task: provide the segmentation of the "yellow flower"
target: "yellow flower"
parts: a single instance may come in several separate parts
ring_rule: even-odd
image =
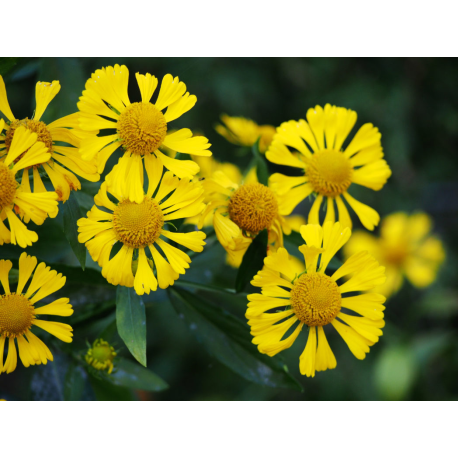
[[[0,156],[9,152],[14,133],[19,126],[23,126],[37,134],[39,141],[45,144],[50,155],[47,160],[33,165],[34,192],[42,192],[46,191],[39,173],[39,168],[42,167],[50,179],[60,201],[66,201],[69,197],[71,190],[80,190],[82,185],[74,173],[94,183],[100,179],[95,163],[84,161],[78,151],[82,137],[87,134],[78,129],[78,112],[59,119],[47,125],[40,120],[48,105],[58,93],[61,87],[58,80],[51,83],[41,82],[36,83],[36,106],[35,113],[32,119],[27,118],[20,120],[15,119],[8,103],[4,81],[0,75],[0,110],[10,121],[4,136],[0,136]],[[64,146],[56,145],[55,142],[66,143],[73,146]],[[28,167],[23,173],[27,173],[32,166]]]
[[[58,214],[57,192],[49,192],[45,189],[32,193],[30,188],[28,168],[49,160],[51,155],[45,144],[37,141],[37,134],[20,125],[16,130],[6,155],[0,159],[0,245],[7,243],[17,244],[22,247],[30,246],[39,239],[36,232],[28,230],[25,224],[15,215],[16,211],[27,224],[31,219],[36,225],[41,225],[48,215],[53,218]],[[16,173],[24,168],[20,185],[16,180]],[[4,124],[3,118],[0,122],[0,133],[3,129]],[[8,219],[9,229],[4,223],[4,219]]]
[[[219,124],[214,127],[216,131],[230,142],[237,145],[251,147],[260,137],[259,149],[261,153],[265,152],[269,146],[275,133],[275,127],[270,125],[259,125],[252,120],[241,117],[230,117],[225,114],[221,115],[221,119],[226,126]]]
[[[270,188],[258,182],[255,168],[254,167],[243,181],[235,182],[220,170],[216,171],[211,178],[203,181],[203,186],[206,192],[206,198],[207,206],[200,218],[198,227],[201,228],[209,215],[213,215],[213,223],[216,235],[223,248],[227,251],[229,264],[235,267],[239,265],[246,251],[254,238],[260,231],[267,229],[269,233],[269,243],[275,246],[283,246],[283,233],[290,234],[291,229],[285,217],[293,210],[284,196],[279,196]]]
[[[330,324],[337,330],[355,357],[362,360],[381,336],[384,325],[383,315],[385,296],[373,293],[348,296],[348,293],[369,290],[385,281],[384,268],[380,266],[376,260],[366,252],[360,252],[351,257],[331,276],[325,275],[325,270],[334,255],[350,238],[351,232],[349,228],[343,228],[340,223],[326,222],[323,227],[311,224],[302,226],[301,234],[306,243],[299,248],[305,259],[306,271],[301,272],[297,270],[288,258],[288,251],[283,248],[265,258],[263,270],[259,271],[251,283],[255,286],[262,288],[261,294],[252,294],[248,296],[249,303],[246,314],[253,338],[252,342],[257,345],[260,352],[272,356],[292,346],[304,326],[309,328],[307,345],[300,357],[299,365],[301,374],[314,377],[316,371],[336,368],[336,359],[327,341],[323,327]],[[343,313],[342,308],[350,310],[351,314]],[[347,277],[347,281],[336,283],[343,277]]]
[[[86,362],[90,365],[96,369],[101,371],[106,370],[108,374],[111,374],[113,370],[113,361],[117,354],[112,346],[109,345],[109,343],[102,339],[97,339],[92,346],[88,351],[85,357]]]
[[[125,151],[123,156],[107,177],[107,183],[120,195],[120,184],[126,182],[128,193],[123,195],[140,204],[144,195],[142,187],[143,179],[143,158],[154,156],[160,159],[166,168],[181,178],[192,178],[199,170],[199,166],[194,161],[173,159],[159,150],[163,146],[179,152],[197,156],[211,156],[208,140],[202,136],[193,137],[190,129],[181,129],[173,133],[168,133],[168,124],[188,111],[195,105],[197,97],[186,92],[186,85],[169,74],[164,76],[156,103],[149,102],[158,84],[157,78],[148,73],[144,75],[136,73],[136,77],[142,98],[141,102],[131,103],[127,94],[128,86],[129,72],[126,66],[115,66],[96,70],[86,84],[86,88],[78,104],[81,128],[89,131],[100,130],[104,133],[100,136],[90,136],[83,139],[80,151],[84,159],[91,160],[97,156],[99,173],[103,172],[106,162],[119,146]],[[106,135],[107,129],[116,130],[112,135]],[[161,112],[167,107],[166,113]]]
[[[47,364],[48,360],[53,361],[53,357],[48,347],[30,330],[33,325],[42,329],[63,341],[68,343],[72,342],[72,328],[68,325],[60,322],[46,321],[36,318],[41,315],[69,316],[73,314],[73,310],[68,298],[61,298],[41,307],[35,308],[36,303],[62,288],[66,281],[65,277],[41,263],[37,267],[37,258],[26,254],[22,253],[19,259],[19,279],[16,292],[11,292],[8,277],[12,264],[10,260],[0,260],[0,281],[3,287],[4,294],[0,296],[0,372],[12,373],[17,365],[17,355],[15,339],[17,339],[20,359],[25,367],[37,364]],[[3,363],[4,348],[8,339],[8,349],[7,360]],[[26,293],[23,290],[36,266],[35,272],[32,277]]]
[[[159,238],[163,236],[195,252],[202,252],[206,233],[201,232],[179,233],[166,230],[165,225],[171,221],[200,214],[206,206],[202,202],[203,189],[200,184],[191,182],[188,178],[180,179],[168,171],[162,178],[163,166],[161,160],[151,154],[144,157],[148,179],[148,190],[140,204],[128,199],[124,198],[104,182],[94,200],[96,205],[87,214],[87,218],[78,219],[79,241],[85,244],[91,256],[102,268],[102,275],[112,284],[133,287],[139,295],[156,290],[158,285],[162,290],[173,284],[180,274],[184,274],[191,260],[187,254]],[[119,241],[121,246],[120,250],[110,259],[112,248]],[[108,199],[107,190],[116,199],[116,203]],[[166,261],[157,248],[162,250],[169,262]],[[157,281],[152,269],[156,265]],[[146,253],[147,248],[152,256],[152,260]],[[108,211],[101,210],[96,206],[105,207]]]
[[[436,278],[438,270],[445,258],[444,250],[441,242],[437,237],[429,235],[431,230],[432,224],[431,218],[426,213],[418,213],[410,216],[400,212],[389,215],[382,220],[379,239],[362,231],[356,231],[344,251],[345,256],[348,257],[361,250],[366,250],[386,266],[387,282],[374,290],[388,297],[398,291],[402,287],[404,275],[416,288],[424,288],[433,283]]]
[[[316,193],[316,198],[309,213],[308,222],[312,224],[319,224],[319,211],[324,198],[327,202],[327,209],[325,221],[335,222],[335,201],[338,212],[338,220],[346,227],[352,228],[352,222],[344,201],[351,206],[367,230],[373,230],[380,220],[378,213],[370,207],[358,201],[347,192],[352,183],[358,184],[374,190],[380,190],[391,175],[391,171],[385,160],[380,140],[381,135],[376,127],[369,123],[362,126],[344,150],[342,146],[356,122],[357,116],[354,111],[327,104],[324,108],[317,106],[308,110],[306,120],[284,122],[279,128],[266,154],[267,159],[274,163],[294,167],[304,172],[302,176],[289,177],[279,173],[273,174],[270,178],[271,185],[281,195],[287,195],[297,205],[312,193]],[[288,147],[294,149],[293,154]]]

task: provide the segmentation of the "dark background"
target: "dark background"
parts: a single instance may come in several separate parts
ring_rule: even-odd
[[[133,58],[20,59],[4,76],[10,105],[16,118],[31,117],[35,106],[35,82],[59,80],[63,88],[45,112],[43,121],[48,122],[76,111],[76,103],[91,73],[105,65],[126,64],[130,71],[129,95],[132,102],[140,100],[134,74],[150,72],[161,80],[166,72],[180,78],[199,101],[192,110],[173,123],[173,128],[188,127],[201,132],[209,138],[215,159],[234,162],[245,169],[251,160],[213,130],[221,114],[249,117],[261,124],[278,125],[287,120],[304,118],[308,108],[329,103],[355,110],[359,116],[356,128],[369,121],[380,129],[386,159],[394,173],[381,192],[375,192],[356,187],[355,197],[376,209],[382,217],[396,211],[425,211],[434,219],[434,232],[442,238],[446,253],[446,259],[434,284],[426,290],[416,290],[406,282],[401,291],[387,301],[385,334],[363,361],[356,360],[338,335],[330,335],[329,340],[338,362],[336,370],[317,373],[313,380],[299,375],[298,360],[305,344],[305,335],[301,336],[291,349],[282,353],[291,373],[299,379],[304,393],[256,385],[247,381],[210,356],[193,331],[177,315],[162,290],[146,297],[148,332],[148,367],[168,382],[171,389],[158,393],[136,392],[134,396],[141,399],[176,400],[367,400],[375,399],[458,400],[458,305],[457,274],[458,186],[458,63],[456,59],[323,59]],[[113,317],[114,287],[72,283],[67,275],[66,292],[75,308],[75,317],[91,303],[101,312],[75,330],[75,343],[65,348],[51,339],[55,362],[46,366],[24,369],[20,362],[14,374],[0,376],[0,396],[9,399],[62,399],[68,377],[69,347],[74,354],[84,351],[86,338],[92,342]],[[27,252],[49,262],[79,265],[62,232],[61,211],[55,220],[48,219],[37,231],[41,239]],[[236,271],[223,263],[224,251],[215,244],[198,256],[183,279],[233,288]],[[232,300],[207,292],[200,295],[243,318],[246,305],[244,295]],[[94,186],[82,180],[83,190],[77,196],[82,208],[89,209]],[[0,246],[0,258],[16,259],[23,250],[9,245]],[[87,383],[82,398],[94,399],[93,391]],[[310,204],[305,202],[295,212],[307,214]],[[112,397],[119,400],[131,396],[119,390]],[[128,351],[119,340],[122,355],[128,357]],[[78,368],[80,376],[86,378],[85,372]],[[269,163],[270,172],[277,170]],[[88,256],[88,266],[94,265]]]

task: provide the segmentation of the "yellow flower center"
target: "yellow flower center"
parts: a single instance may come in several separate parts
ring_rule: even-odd
[[[0,296],[0,335],[7,337],[17,337],[24,334],[28,330],[30,329],[35,315],[33,306],[25,296],[14,293]]]
[[[259,183],[244,184],[234,192],[229,201],[228,208],[230,219],[238,225],[243,231],[255,234],[264,229],[269,229],[273,221],[278,214],[278,205],[277,200],[273,192],[266,186]]]
[[[157,202],[153,199],[146,196],[141,204],[125,200],[120,202],[114,212],[113,221],[113,225],[119,241],[127,246],[137,248],[144,247],[151,244],[158,239],[162,230],[164,223],[164,219],[163,214]]]
[[[49,154],[53,152],[53,140],[51,135],[45,123],[39,121],[31,120],[27,118],[21,120],[16,120],[12,122],[9,129],[6,134],[5,141],[5,145],[8,152],[13,139],[13,137],[17,127],[23,126],[37,134],[37,141],[43,142],[48,149]],[[23,157],[27,150],[19,156],[14,162],[16,162]]]
[[[315,191],[319,194],[330,197],[335,197],[345,192],[351,184],[351,180],[353,172],[353,168],[349,160],[340,152],[333,150],[325,150],[316,152],[308,162],[306,172],[310,182]]]
[[[162,144],[167,132],[167,124],[164,115],[153,104],[138,102],[131,105],[122,113],[118,121],[118,125],[117,130],[124,148],[129,152],[142,155],[153,152]]]
[[[383,250],[383,255],[386,263],[394,265],[398,267],[402,265],[408,255],[408,246],[407,241],[403,244],[395,244],[397,245],[387,244],[382,242]]]
[[[0,163],[0,210],[11,205],[13,202],[18,184],[15,179],[13,172],[6,167],[3,163]]]
[[[298,319],[309,326],[322,326],[327,324],[334,320],[341,308],[341,294],[336,283],[328,276],[316,273],[304,274],[295,281],[291,294],[292,309],[295,313]]]

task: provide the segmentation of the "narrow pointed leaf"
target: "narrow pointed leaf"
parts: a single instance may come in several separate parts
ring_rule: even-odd
[[[141,364],[146,367],[146,324],[145,307],[141,298],[136,294],[134,289],[122,286],[117,286],[116,309],[116,316],[118,333],[135,359]]]

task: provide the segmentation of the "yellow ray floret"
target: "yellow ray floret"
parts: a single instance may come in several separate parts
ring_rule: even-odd
[[[382,220],[379,238],[361,231],[356,231],[350,242],[345,248],[344,255],[348,258],[358,251],[366,250],[386,266],[387,282],[378,286],[373,290],[388,297],[398,291],[401,287],[405,276],[416,288],[424,288],[432,284],[436,279],[439,269],[445,258],[445,252],[441,240],[435,236],[430,234],[433,220],[425,213],[418,213],[411,215],[400,212],[389,215]]]
[[[170,74],[165,75],[160,86],[159,93],[155,103],[150,101],[158,85],[157,78],[148,73],[144,75],[137,73],[136,78],[140,90],[142,101],[131,103],[128,94],[128,83],[129,71],[126,66],[117,65],[96,70],[88,81],[78,104],[79,111],[79,126],[87,132],[101,130],[101,136],[91,135],[82,140],[80,149],[83,159],[97,161],[99,174],[103,172],[107,161],[120,146],[125,153],[106,179],[115,192],[121,195],[120,182],[127,191],[126,197],[140,204],[144,195],[142,189],[144,169],[146,165],[146,157],[153,156],[161,160],[165,168],[181,178],[192,178],[199,170],[199,166],[194,162],[189,160],[181,161],[165,155],[160,149],[170,149],[195,156],[211,156],[208,140],[202,136],[193,136],[189,128],[168,133],[169,123],[183,115],[195,105],[197,98],[186,91],[186,85],[177,77],[173,78]]]
[[[0,135],[0,158],[4,155],[9,155],[15,133],[19,127],[24,127],[36,133],[38,141],[45,145],[49,154],[48,159],[23,166],[25,174],[29,175],[29,169],[33,170],[33,193],[41,192],[45,189],[40,174],[48,176],[60,200],[65,202],[69,197],[71,190],[81,190],[81,184],[76,175],[93,182],[99,181],[100,176],[97,172],[95,160],[89,161],[83,160],[78,150],[82,139],[87,135],[93,135],[97,132],[86,132],[79,129],[77,113],[66,116],[47,124],[40,120],[48,105],[58,93],[61,87],[57,80],[51,83],[41,82],[36,83],[36,107],[34,115],[31,119],[27,118],[18,120],[13,115],[8,103],[4,81],[0,75],[0,110],[9,118],[4,135]],[[61,145],[66,144],[71,146]]]
[[[216,131],[230,142],[237,145],[250,147],[254,145],[259,137],[259,149],[261,153],[264,153],[267,149],[272,141],[275,131],[275,127],[270,125],[259,125],[252,120],[241,117],[231,117],[225,114],[220,116],[223,123],[215,126]]]
[[[308,328],[309,332],[306,346],[300,357],[299,365],[301,374],[314,377],[316,371],[322,371],[335,368],[337,363],[324,332],[324,327],[330,324],[337,330],[356,358],[364,359],[371,346],[378,341],[384,327],[383,314],[385,297],[379,294],[369,293],[354,295],[359,291],[367,291],[385,282],[384,267],[379,266],[378,262],[366,252],[361,252],[348,259],[331,277],[324,272],[334,256],[350,238],[351,230],[338,223],[327,222],[322,226],[310,224],[301,227],[301,235],[306,243],[299,248],[304,255],[306,270],[302,271],[292,262],[286,249],[281,247],[275,252],[264,259],[264,269],[254,277],[252,284],[257,287],[261,287],[261,294],[252,294],[248,296],[249,303],[246,315],[253,337],[253,342],[260,352],[272,356],[290,347],[294,342],[301,331]]]
[[[43,263],[37,264],[37,258],[22,253],[19,259],[19,281],[15,292],[11,291],[8,275],[12,267],[11,260],[0,260],[0,281],[3,288],[0,295],[0,372],[12,373],[17,367],[17,356],[16,341],[19,352],[19,357],[25,367],[32,365],[47,364],[48,360],[53,361],[53,356],[46,344],[31,331],[33,326],[39,327],[63,341],[68,343],[72,341],[72,329],[68,324],[38,319],[42,316],[50,315],[67,317],[73,314],[73,310],[68,298],[60,298],[46,305],[39,306],[38,302],[59,290],[64,286],[66,278],[52,270]],[[4,350],[7,346],[7,357],[4,361]],[[30,285],[25,291],[26,283]]]
[[[21,126],[16,129],[7,154],[0,160],[0,245],[7,243],[17,244],[23,248],[31,245],[39,239],[36,232],[29,230],[25,224],[31,220],[40,226],[49,215],[53,219],[58,213],[58,195],[54,192],[48,192],[44,187],[32,194],[29,182],[28,168],[47,161],[51,156],[45,144],[37,140],[37,134]],[[16,178],[17,173],[23,169],[22,178],[20,184]]]
[[[319,224],[319,210],[324,202],[327,206],[325,222],[340,221],[343,226],[351,228],[352,224],[347,205],[353,209],[364,226],[369,230],[373,230],[380,218],[376,211],[352,197],[348,191],[352,184],[358,184],[377,191],[381,189],[391,175],[391,171],[385,160],[381,143],[381,133],[371,123],[363,124],[345,149],[343,145],[356,122],[357,116],[354,111],[327,104],[324,108],[317,106],[308,110],[306,120],[289,121],[280,125],[266,154],[267,159],[274,163],[292,167],[304,171],[301,177],[291,177],[276,172],[270,178],[270,184],[280,195],[289,195],[296,205],[313,193],[317,196],[309,214],[308,223]]]
[[[102,268],[102,275],[112,284],[134,287],[138,294],[150,293],[159,287],[164,289],[173,284],[180,274],[184,274],[191,261],[187,253],[165,241],[167,239],[195,252],[203,251],[205,232],[176,233],[172,221],[198,215],[204,210],[203,197],[204,191],[199,182],[193,183],[188,178],[180,179],[168,171],[163,175],[163,164],[159,158],[151,155],[144,158],[149,182],[148,190],[139,203],[128,198],[122,187],[122,194],[112,189],[104,182],[94,200],[96,205],[87,214],[87,218],[78,219],[79,243],[85,243],[91,256]],[[113,257],[111,250],[120,248]],[[114,197],[114,201],[108,197],[107,191]]]

